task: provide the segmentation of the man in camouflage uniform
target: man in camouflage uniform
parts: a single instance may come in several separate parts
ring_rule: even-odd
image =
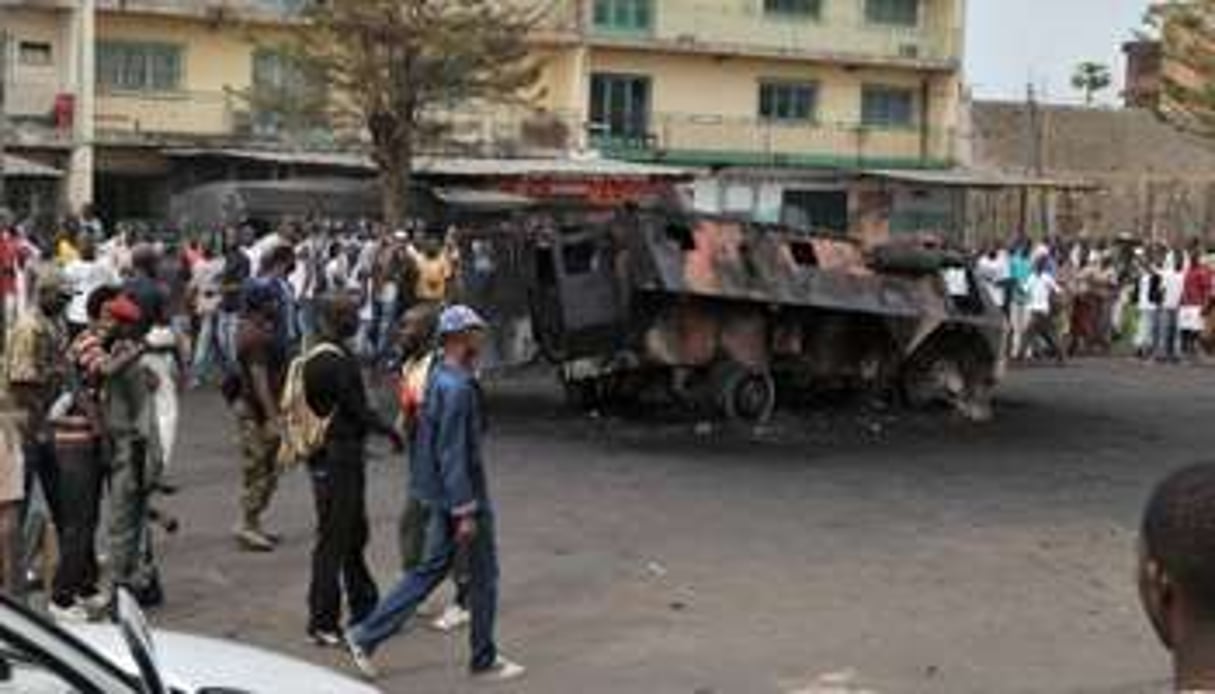
[[[109,441],[109,518],[108,537],[111,578],[115,586],[129,589],[142,606],[156,606],[163,602],[162,590],[149,539],[150,499],[160,480],[161,468],[159,457],[151,454],[149,444],[155,435],[152,402],[152,375],[139,363],[147,348],[140,337],[141,313],[137,304],[127,296],[121,295],[104,307],[103,350],[99,368],[103,380],[101,411]]]
[[[22,564],[32,566],[41,551],[44,569],[49,567],[54,553],[47,510],[57,524],[62,512],[57,493],[56,466],[47,417],[48,410],[61,389],[64,376],[61,357],[66,346],[66,331],[60,319],[68,297],[60,277],[50,267],[37,278],[35,305],[17,320],[10,335],[8,348],[4,356],[4,369],[7,387],[16,407],[20,411],[19,426],[22,453],[25,463],[25,551]],[[31,493],[35,479],[42,492],[41,496]]]
[[[237,360],[239,376],[239,393],[233,403],[238,422],[243,459],[242,516],[233,533],[241,547],[248,551],[267,552],[274,550],[277,539],[262,528],[261,518],[268,507],[278,483],[277,455],[281,437],[281,422],[279,400],[287,367],[287,354],[279,338],[279,321],[284,319],[278,291],[269,282],[255,281],[246,291],[244,311],[237,328]]]

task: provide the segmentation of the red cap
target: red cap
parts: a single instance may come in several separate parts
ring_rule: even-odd
[[[138,323],[141,319],[141,311],[139,306],[131,299],[125,295],[121,295],[105,304],[105,313],[113,320],[120,323],[129,324]]]

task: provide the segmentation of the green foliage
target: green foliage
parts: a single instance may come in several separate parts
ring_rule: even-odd
[[[1076,68],[1072,77],[1072,86],[1084,94],[1086,105],[1092,106],[1095,94],[1108,88],[1113,83],[1109,67],[1101,63],[1089,62],[1081,62]]]
[[[1147,25],[1161,41],[1163,54],[1162,95],[1158,109],[1162,117],[1185,130],[1209,137],[1215,137],[1215,0],[1173,0],[1158,3],[1148,12]]]

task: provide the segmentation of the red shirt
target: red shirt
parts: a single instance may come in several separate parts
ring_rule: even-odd
[[[10,295],[16,292],[17,286],[17,275],[24,256],[23,249],[19,240],[10,233],[6,232],[0,235],[0,297]]]
[[[1202,264],[1195,263],[1190,267],[1185,276],[1181,305],[1186,306],[1201,306],[1205,307],[1211,296],[1213,279],[1211,269]]]

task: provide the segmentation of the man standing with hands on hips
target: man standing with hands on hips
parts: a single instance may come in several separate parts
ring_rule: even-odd
[[[400,629],[432,591],[440,585],[452,570],[467,574],[471,629],[471,674],[478,679],[505,680],[522,676],[525,668],[498,655],[493,633],[497,607],[498,571],[494,523],[483,458],[482,441],[484,426],[481,391],[475,372],[485,338],[486,322],[472,309],[459,305],[446,308],[439,317],[438,331],[442,346],[442,363],[436,366],[427,384],[421,412],[410,446],[411,466],[410,493],[427,507],[427,528],[422,560],[380,603],[373,612],[346,633],[347,646],[357,667],[371,679],[378,675],[371,657],[377,647]]]

